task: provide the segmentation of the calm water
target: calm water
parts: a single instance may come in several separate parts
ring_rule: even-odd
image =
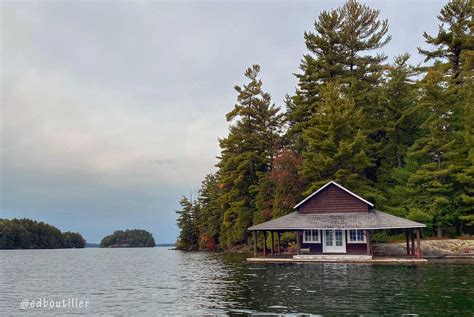
[[[342,264],[249,264],[244,261],[245,256],[205,253],[186,253],[159,248],[149,249],[101,249],[0,251],[0,315],[60,315],[71,314],[100,315],[215,314],[284,313],[301,313],[325,315],[358,314],[370,315],[379,314],[399,315],[409,313],[424,315],[463,315],[472,316],[474,312],[474,264],[433,264],[422,266],[405,266]],[[39,301],[43,298],[50,300],[60,300],[70,298],[89,301],[88,308],[28,308],[20,311],[20,302],[24,299]]]

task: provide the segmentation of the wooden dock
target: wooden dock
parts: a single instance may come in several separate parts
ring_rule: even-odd
[[[382,257],[366,255],[296,255],[291,257],[257,257],[247,258],[247,262],[260,263],[361,263],[384,264],[423,264],[428,262],[428,260],[423,258],[418,259],[415,257]]]

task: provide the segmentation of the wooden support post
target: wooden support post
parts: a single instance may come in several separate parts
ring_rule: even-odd
[[[407,255],[410,255],[410,251],[409,236],[409,229],[407,229],[405,230],[406,236],[406,249]]]
[[[281,233],[279,232],[277,232],[278,242],[278,254],[280,255],[282,254],[281,241]]]
[[[254,231],[254,256],[256,257],[258,254],[258,246],[257,241],[258,243],[257,238],[258,238],[257,231]]]
[[[421,248],[420,233],[421,229],[416,229],[416,258],[419,259],[421,258]]]
[[[296,237],[297,251],[297,255],[300,255],[301,251],[300,236],[299,231],[295,231]]]
[[[265,231],[263,231],[264,236],[263,245],[263,256],[266,257],[266,246],[267,236],[267,232]]]
[[[274,232],[272,231],[270,231],[271,237],[271,255],[273,256],[275,252],[273,251],[275,251],[274,246]]]
[[[369,230],[365,230],[367,245],[367,255],[372,255],[372,236],[370,231]]]
[[[415,244],[414,233],[415,232],[411,231],[411,255],[414,256],[415,254]]]

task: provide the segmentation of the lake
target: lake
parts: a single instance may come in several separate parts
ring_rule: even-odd
[[[97,249],[25,250],[0,251],[0,315],[60,315],[73,314],[96,315],[100,314],[113,315],[204,314],[294,313],[324,315],[359,314],[368,315],[372,314],[468,315],[474,314],[474,264],[439,263],[418,266],[408,265],[326,264],[317,263],[299,264],[246,264],[244,255],[197,252],[188,253],[160,248],[118,249]],[[46,302],[70,300],[68,307],[43,307]],[[20,310],[20,305],[31,302],[42,307],[26,307]],[[78,307],[78,301],[88,302],[88,307]]]

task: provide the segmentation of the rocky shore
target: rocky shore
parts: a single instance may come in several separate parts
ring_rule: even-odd
[[[423,256],[470,256],[474,257],[474,239],[469,240],[457,239],[439,239],[435,240],[421,240],[421,248]],[[393,243],[378,243],[373,246],[374,255],[380,256],[395,255],[406,255],[406,242],[395,242]]]

